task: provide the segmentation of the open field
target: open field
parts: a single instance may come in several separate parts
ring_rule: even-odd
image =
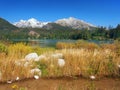
[[[3,89],[1,90],[12,90],[11,85],[16,88],[15,89],[19,87],[19,89],[23,86],[24,89],[20,89],[22,90],[26,90],[26,88],[29,90],[40,90],[37,88],[44,88],[41,90],[80,90],[80,88],[83,90],[119,90],[120,88],[120,83],[119,79],[120,75],[120,46],[119,42],[116,42],[112,44],[107,44],[99,45],[82,41],[80,41],[76,43],[58,43],[56,47],[58,49],[52,48],[48,48],[32,47],[22,43],[12,44],[8,45],[0,44],[0,82],[3,83],[13,83],[8,85],[6,84],[0,84]],[[34,78],[39,80],[27,79],[28,78]],[[103,87],[101,87],[105,84],[107,86]]]

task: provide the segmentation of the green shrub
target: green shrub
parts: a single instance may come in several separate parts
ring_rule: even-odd
[[[0,43],[0,53],[4,52],[5,53],[9,52],[8,51],[7,45],[6,47],[4,44]]]
[[[47,76],[48,74],[47,66],[46,62],[44,62],[43,60],[41,61],[36,62],[37,69],[38,67],[42,72],[42,76]]]

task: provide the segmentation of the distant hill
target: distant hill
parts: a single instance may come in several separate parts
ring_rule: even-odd
[[[9,31],[14,30],[18,29],[18,28],[4,19],[2,18],[0,18],[0,30],[11,30]]]

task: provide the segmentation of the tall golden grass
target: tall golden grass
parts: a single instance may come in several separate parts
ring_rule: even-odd
[[[99,50],[95,49],[96,50],[92,51],[85,49],[63,49],[58,51],[56,51],[63,54],[64,55],[64,59],[66,63],[64,67],[58,67],[57,63],[57,59],[49,58],[44,63],[47,67],[48,75],[45,75],[50,77],[67,76],[77,76],[75,75],[79,76],[88,77],[92,75],[100,77],[108,76],[115,77],[120,75],[119,69],[118,65],[120,64],[120,57],[119,57],[114,53],[116,52],[111,52],[113,51],[107,49],[103,50]]]
[[[94,49],[98,49],[100,47],[98,45],[94,43],[81,40],[76,41],[78,42],[72,43],[59,42],[56,44],[56,48],[61,49],[72,49],[70,48],[75,49],[79,49],[77,48],[81,49],[79,48],[84,48],[92,50]]]
[[[36,48],[28,46],[22,43],[17,43],[19,44],[12,44],[7,47],[8,49],[8,53],[0,53],[0,73],[2,73],[2,77],[0,80],[0,81],[15,80],[15,79],[18,75],[21,79],[31,77],[31,75],[29,71],[33,68],[37,67],[42,70],[42,76],[45,77],[50,77],[69,76],[80,76],[88,78],[88,77],[92,75],[96,76],[96,78],[109,76],[112,77],[119,77],[120,75],[120,67],[117,66],[120,65],[120,56],[118,51],[120,50],[119,47],[120,45],[118,44],[106,44],[99,46],[95,44],[91,43],[84,44],[78,43],[72,44],[61,43],[65,45],[61,46],[58,46],[62,44],[58,44],[57,48],[62,48],[56,50],[52,48],[44,48],[36,47]],[[36,62],[31,62],[32,66],[24,67],[24,59],[25,55],[32,52],[37,52],[39,56],[40,55],[43,54],[47,57],[46,58],[40,61]],[[58,58],[52,57],[53,53],[54,55],[55,53],[59,53],[63,54],[63,57],[62,57],[65,61],[65,66],[61,67],[58,66]],[[23,65],[22,66],[16,65],[15,61],[23,61]]]
[[[26,68],[22,66],[19,66],[15,64],[15,58],[7,57],[9,58],[2,58],[2,61],[0,60],[1,63],[0,68],[2,75],[2,79],[0,81],[3,81],[1,82],[9,80],[15,81],[17,77],[20,77],[20,79],[29,78],[30,77],[30,73],[28,72],[30,69],[30,67],[26,67]]]
[[[54,49],[52,48],[44,48],[32,47],[27,45],[23,43],[19,43],[15,44],[12,44],[8,46],[7,45],[8,53],[4,52],[1,52],[0,55],[0,75],[2,72],[2,78],[1,76],[0,82],[10,80],[14,80],[17,78],[15,77],[20,77],[20,79],[27,78],[31,77],[30,70],[33,68],[29,65],[26,67],[24,67],[25,61],[24,59],[25,55],[30,54],[28,53],[36,52],[40,55],[42,53],[50,51],[54,51]],[[18,65],[20,61],[21,65]],[[15,63],[17,62],[18,64]]]

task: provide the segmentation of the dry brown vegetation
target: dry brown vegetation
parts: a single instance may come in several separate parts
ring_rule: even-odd
[[[119,43],[111,44],[107,44],[101,45],[99,46],[93,43],[81,42],[73,44],[71,42],[70,44],[60,43],[57,44],[57,50],[50,48],[40,48],[38,47],[34,48],[26,45],[22,43],[14,44],[10,45],[7,47],[7,51],[4,51],[0,53],[0,82],[9,80],[13,80],[13,81],[17,78],[15,77],[20,77],[20,79],[28,78],[33,77],[30,73],[30,71],[31,69],[36,67],[42,70],[42,77],[72,77],[81,76],[85,78],[89,78],[92,74],[93,75],[97,78],[108,77],[119,77],[120,75],[120,54],[119,56],[120,49],[120,45]],[[30,53],[32,52],[36,52],[40,55],[45,55],[43,56],[47,57],[42,60],[35,62],[30,62],[30,66],[29,64],[26,68],[24,65],[25,63],[24,58],[26,54]],[[66,64],[62,67],[59,67],[58,64],[58,57],[51,56],[57,53],[62,54],[62,55],[60,58],[64,59],[65,63]],[[17,66],[16,61],[18,61],[22,62],[22,65],[18,65]]]

